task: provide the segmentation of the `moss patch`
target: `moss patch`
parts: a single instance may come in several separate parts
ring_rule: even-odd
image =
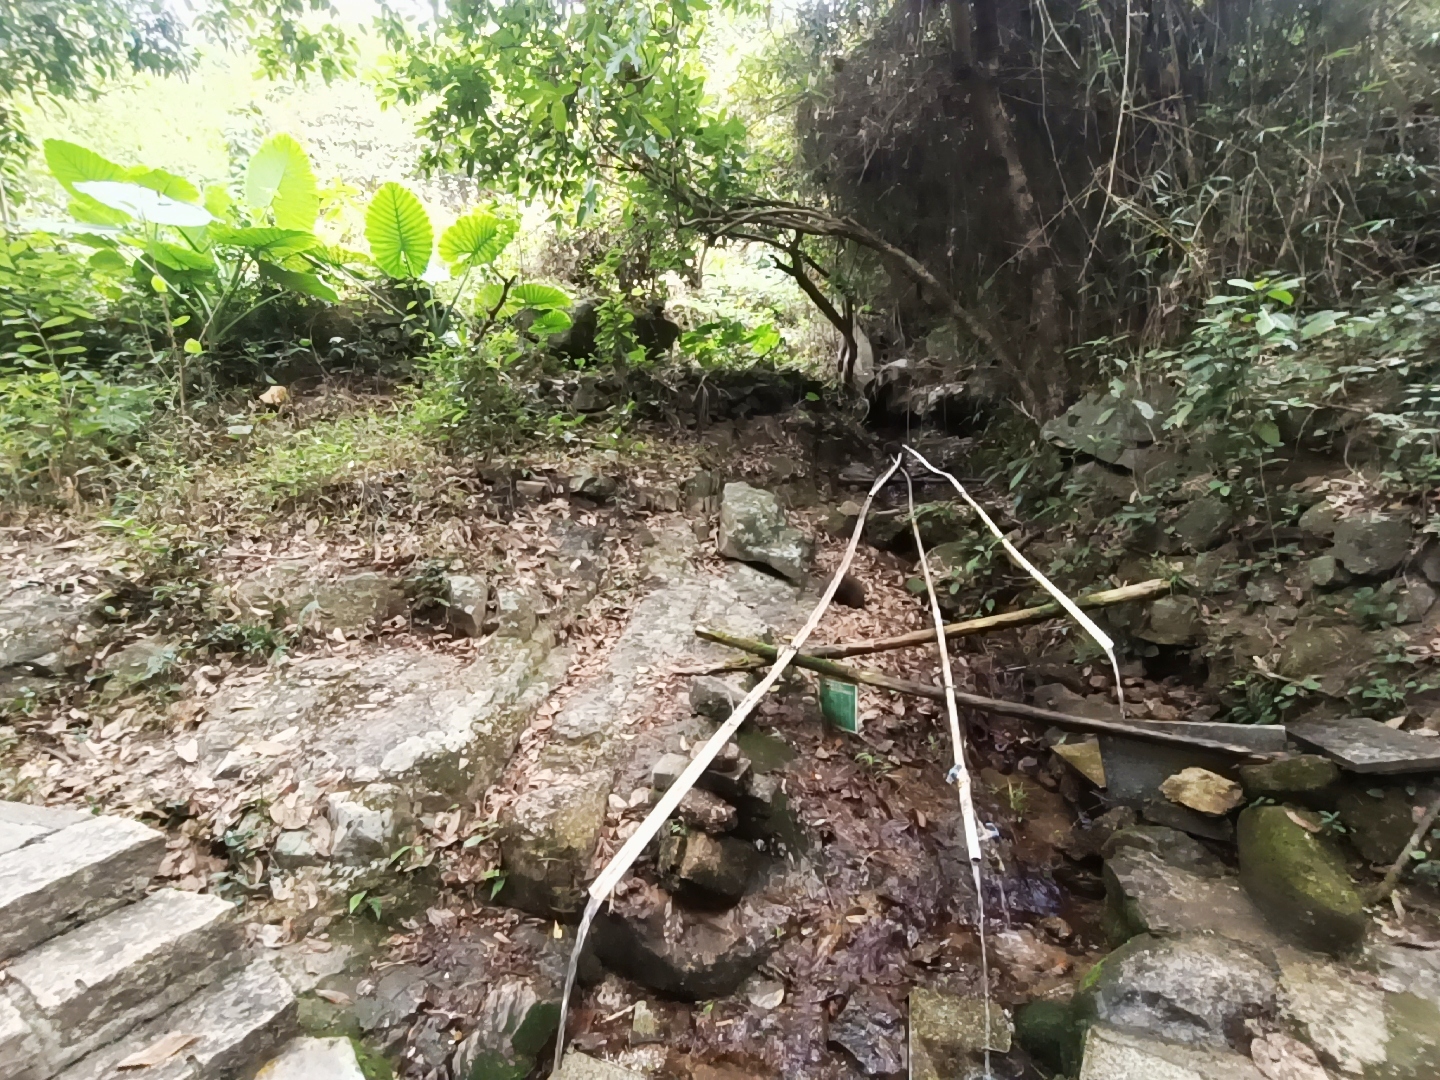
[[[1367,927],[1362,902],[1338,854],[1291,816],[1293,812],[1282,806],[1261,806],[1248,809],[1239,818],[1238,837],[1241,882],[1255,903],[1277,929],[1318,950],[1337,953],[1358,944]]]

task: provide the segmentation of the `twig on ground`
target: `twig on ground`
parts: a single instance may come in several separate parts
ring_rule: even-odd
[[[1428,832],[1440,816],[1440,797],[1436,798],[1421,818],[1405,847],[1389,869],[1381,882],[1372,892],[1369,898],[1369,903],[1378,903],[1384,900],[1393,892],[1413,854],[1419,848]]]

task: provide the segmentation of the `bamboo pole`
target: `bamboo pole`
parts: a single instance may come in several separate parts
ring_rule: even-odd
[[[1049,602],[1034,607],[977,618],[946,625],[943,630],[947,639],[956,638],[1040,622],[1063,613],[1059,603]],[[901,635],[853,643],[812,646],[807,655],[824,658],[841,658],[930,644],[934,639],[934,631],[920,630]],[[1128,602],[1152,599],[1169,593],[1172,587],[1166,579],[1154,579],[1077,597],[1075,603],[1082,608],[1101,608]]]
[[[956,700],[960,705],[995,714],[1039,721],[1064,729],[1113,735],[1214,751],[1260,760],[1268,759],[1269,755],[1241,746],[1130,723],[1075,716],[1024,704],[955,691]],[[871,686],[892,692],[945,701],[945,691],[942,687],[898,678],[870,670],[852,667],[827,659],[801,653],[792,658],[791,664],[841,681]],[[772,661],[779,651],[767,643],[706,628],[697,628],[695,632],[701,639],[732,647]]]

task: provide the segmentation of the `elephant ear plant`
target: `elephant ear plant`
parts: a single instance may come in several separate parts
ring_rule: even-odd
[[[452,344],[477,343],[501,320],[527,311],[532,315],[527,328],[531,336],[542,337],[561,332],[570,326],[570,299],[561,289],[502,276],[496,264],[518,230],[515,221],[478,209],[459,218],[439,236],[438,255],[454,284],[449,304],[434,299],[430,284],[445,272],[431,267],[436,248],[432,223],[419,197],[402,185],[392,182],[380,186],[366,211],[365,233],[374,264],[391,279],[413,286],[418,294],[432,299],[412,301],[406,317],[424,319],[432,339],[450,339]]]

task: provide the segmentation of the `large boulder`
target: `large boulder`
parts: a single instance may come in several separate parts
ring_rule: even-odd
[[[1343,519],[1336,523],[1333,536],[1334,546],[1332,554],[1352,573],[1364,576],[1386,575],[1394,571],[1409,553],[1413,530],[1408,520],[1376,515]]]
[[[1359,895],[1337,852],[1305,825],[1302,814],[1277,805],[1253,806],[1240,815],[1238,839],[1241,880],[1250,896],[1276,929],[1319,951],[1339,953],[1359,943],[1364,934],[1367,921]]]
[[[1227,1046],[1230,1033],[1248,1018],[1274,1009],[1278,974],[1265,952],[1247,944],[1208,934],[1185,933],[1173,936],[1138,935],[1104,958],[1086,977],[1076,998],[1075,1008],[1083,1019],[1144,1031],[1158,1037],[1195,1045]]]
[[[1149,422],[1135,402],[1092,394],[1077,402],[1064,413],[1043,425],[1042,436],[1057,447],[1085,454],[1112,465],[1123,463],[1127,452],[1154,442],[1154,433]]]
[[[1186,596],[1171,596],[1158,599],[1150,607],[1145,624],[1134,633],[1138,638],[1160,645],[1180,645],[1191,644],[1198,640],[1203,630],[1198,602],[1194,598]]]
[[[1415,829],[1416,813],[1424,814],[1423,805],[1433,801],[1433,796],[1412,799],[1402,787],[1351,787],[1340,796],[1335,805],[1350,842],[1369,863],[1389,864],[1401,854]]]
[[[1342,697],[1349,688],[1350,678],[1370,658],[1373,648],[1360,629],[1348,626],[1300,626],[1290,633],[1281,644],[1278,671],[1284,677],[1299,681],[1313,679],[1319,684],[1323,692],[1333,697]]]
[[[1079,1076],[1080,1080],[1272,1080],[1257,1069],[1252,1060],[1227,1049],[1190,1046],[1097,1024],[1088,1031],[1084,1047],[1084,1059]]]
[[[543,787],[523,793],[510,808],[501,839],[502,864],[507,878],[498,899],[505,903],[544,917],[576,918],[584,905],[583,886],[605,817],[614,774],[604,769],[589,773],[560,775]]]
[[[1175,546],[1184,551],[1203,552],[1215,547],[1224,540],[1234,522],[1234,513],[1230,506],[1218,498],[1202,497],[1191,502],[1182,510],[1171,527],[1170,532]]]
[[[721,505],[718,544],[719,553],[724,556],[769,566],[787,578],[798,582],[804,577],[813,555],[813,544],[803,533],[789,525],[775,495],[741,482],[725,484]]]
[[[1340,775],[1339,767],[1330,759],[1319,755],[1297,754],[1267,762],[1240,766],[1238,773],[1246,798],[1251,801],[1263,798],[1278,802],[1294,802],[1314,808],[1333,806],[1337,794]]]
[[[463,1080],[516,1080],[530,1074],[541,1051],[557,1032],[560,1010],[560,988],[542,976],[509,975],[498,980],[489,988],[476,1018],[476,1026],[455,1050],[452,1059],[452,1075]]]

